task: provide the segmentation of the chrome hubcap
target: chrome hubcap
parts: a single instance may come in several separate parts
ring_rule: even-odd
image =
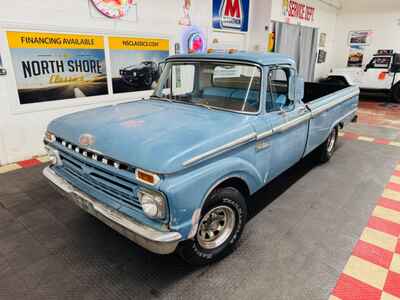
[[[328,138],[328,143],[327,143],[328,145],[327,150],[330,154],[333,150],[335,145],[336,137],[336,129],[333,129]]]
[[[236,220],[236,216],[232,208],[225,206],[218,206],[209,211],[201,220],[199,226],[197,234],[197,240],[201,247],[208,249],[213,249],[223,244],[229,237],[233,231],[235,224]]]

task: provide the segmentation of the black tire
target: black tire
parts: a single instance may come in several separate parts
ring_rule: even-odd
[[[147,88],[151,88],[153,81],[153,77],[151,73],[150,72],[147,76],[147,77],[144,82],[145,87]]]
[[[335,150],[338,138],[338,128],[337,126],[333,128],[328,137],[323,144],[322,144],[317,148],[315,153],[317,161],[320,163],[324,163],[330,160]]]
[[[225,257],[234,251],[243,231],[247,218],[247,208],[245,199],[241,193],[236,189],[232,187],[225,187],[216,190],[210,194],[203,207],[201,214],[199,227],[197,232],[193,239],[187,240],[179,244],[177,251],[181,258],[191,265],[206,265],[217,261]],[[205,248],[201,243],[202,238],[200,232],[202,223],[207,224],[205,218],[209,212],[216,211],[226,206],[226,209],[234,212],[235,218],[233,229],[222,244],[210,249]],[[212,224],[208,224],[210,227]]]
[[[399,83],[394,86],[393,87],[391,91],[392,100],[396,103],[400,103],[400,85]]]

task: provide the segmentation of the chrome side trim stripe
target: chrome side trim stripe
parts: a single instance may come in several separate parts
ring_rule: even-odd
[[[272,129],[261,133],[257,135],[257,140],[260,140],[270,136],[273,135],[273,131]]]
[[[342,103],[352,98],[357,95],[359,95],[359,91],[358,89],[349,95],[345,95],[333,101],[323,105],[315,109],[311,109],[311,112],[313,117],[318,115],[329,109]]]
[[[237,147],[245,144],[250,142],[254,140],[256,140],[256,135],[257,134],[253,133],[243,137],[221,146],[194,157],[188,160],[183,163],[183,166],[188,166],[195,163],[203,160],[217,155],[233,149]]]
[[[272,130],[273,132],[280,133],[285,131],[291,128],[311,119],[311,113],[305,113],[299,117],[291,119],[291,120],[285,123],[275,127]]]
[[[257,135],[257,140],[260,140],[265,138],[271,136],[276,133],[280,133],[285,131],[302,123],[311,119],[311,117],[312,117],[310,112],[308,112],[298,117],[294,118],[287,122],[278,126],[277,126],[270,130],[268,130]]]

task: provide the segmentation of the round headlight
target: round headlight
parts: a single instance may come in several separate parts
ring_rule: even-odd
[[[166,206],[164,197],[160,193],[156,192],[152,192],[145,190],[139,190],[138,193],[138,197],[140,202],[142,206],[143,211],[148,217],[161,219],[165,218],[166,214]]]
[[[62,163],[59,157],[59,155],[58,151],[50,147],[46,147],[47,153],[48,156],[51,164],[54,165],[61,165]]]
[[[153,197],[148,194],[143,194],[140,200],[141,200],[142,208],[145,214],[151,217],[156,217],[158,212],[158,208],[153,198]]]

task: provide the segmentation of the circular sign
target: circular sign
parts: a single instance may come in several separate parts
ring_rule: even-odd
[[[196,53],[203,52],[204,50],[204,46],[205,42],[203,38],[199,32],[194,32],[189,38],[188,43],[188,47],[189,53]]]
[[[186,27],[184,31],[182,33],[181,41],[182,51],[180,51],[184,54],[193,53],[202,53],[206,52],[207,46],[207,42],[206,37],[202,30],[199,27],[195,26],[189,26],[191,27]]]
[[[97,10],[103,14],[104,15],[111,18],[120,18],[126,16],[126,15],[131,7],[134,3],[134,0],[92,0],[93,5],[97,8]]]

